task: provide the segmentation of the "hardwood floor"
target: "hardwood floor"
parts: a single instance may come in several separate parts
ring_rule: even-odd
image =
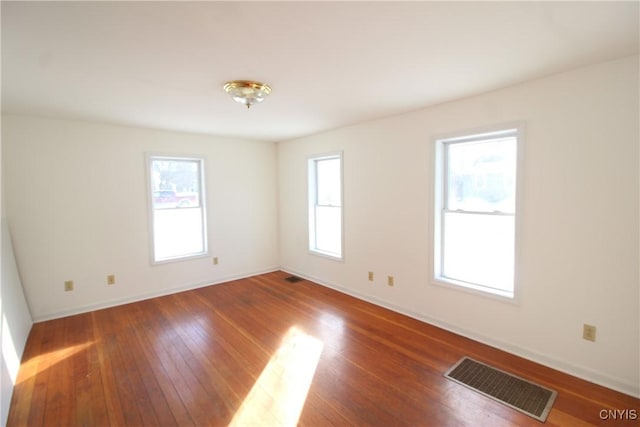
[[[640,400],[570,376],[307,281],[292,283],[285,281],[286,273],[276,272],[117,307],[35,324],[29,337],[14,392],[8,426],[119,425],[279,425],[296,424],[308,426],[334,425],[431,426],[534,426],[542,423],[475,393],[443,377],[443,373],[464,354],[558,391],[558,398],[545,424],[563,426],[600,425],[637,425],[638,420],[602,420],[602,410],[628,410],[627,415],[640,414]]]

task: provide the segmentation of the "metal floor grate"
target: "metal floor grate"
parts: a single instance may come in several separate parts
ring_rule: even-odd
[[[546,388],[469,358],[464,357],[445,373],[446,377],[510,407],[526,414],[540,421],[545,421],[557,396],[557,392]]]

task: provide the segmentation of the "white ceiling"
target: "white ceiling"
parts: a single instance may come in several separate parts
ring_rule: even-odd
[[[76,118],[139,126],[276,141],[289,139],[347,125],[409,111],[590,64],[639,53],[639,2],[630,2],[130,2],[2,2],[2,112]],[[230,79],[254,79],[271,84],[272,96],[249,110],[233,101],[221,88]]]

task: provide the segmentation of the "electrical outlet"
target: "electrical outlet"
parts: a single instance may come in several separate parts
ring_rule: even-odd
[[[115,283],[115,275],[111,274],[109,275],[107,275],[107,284],[110,285],[114,285]]]
[[[218,257],[213,257],[212,262],[213,265],[218,265]]]
[[[73,291],[74,289],[74,284],[73,280],[66,280],[64,283],[64,289],[66,292]]]
[[[388,286],[389,286],[393,287],[394,285],[394,277],[392,276],[388,276]]]
[[[369,273],[368,271],[368,279],[369,281],[373,281],[374,279],[374,273],[370,271]]]
[[[583,327],[583,339],[594,342],[596,341],[596,327],[592,325],[584,324]]]

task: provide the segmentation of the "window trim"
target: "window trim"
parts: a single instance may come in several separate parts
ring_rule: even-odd
[[[343,151],[335,151],[321,154],[312,155],[307,158],[307,188],[308,210],[308,219],[307,223],[308,233],[307,246],[310,254],[330,259],[336,261],[344,262],[344,158]],[[340,255],[319,249],[315,248],[316,232],[315,210],[318,206],[340,208],[340,226],[341,228]],[[340,161],[340,206],[324,205],[317,205],[318,198],[317,171],[316,162],[320,160],[326,160],[339,157]]]
[[[205,170],[206,168],[206,159],[204,155],[195,155],[156,153],[149,152],[145,154],[145,158],[147,189],[147,210],[149,229],[149,259],[151,265],[159,265],[202,258],[209,257],[207,222]],[[151,165],[153,160],[164,160],[192,161],[196,161],[200,163],[199,173],[200,177],[199,181],[200,187],[199,195],[201,212],[203,248],[202,252],[169,258],[160,260],[156,260],[155,250],[154,217],[153,192],[154,192],[151,174]]]
[[[431,152],[435,155],[432,160],[434,177],[434,184],[431,188],[432,218],[430,230],[432,235],[431,244],[433,252],[430,258],[431,274],[431,281],[433,285],[490,298],[509,303],[520,304],[520,263],[521,245],[523,177],[524,142],[525,126],[523,122],[510,122],[502,125],[498,125],[452,133],[436,135],[432,139],[435,149]],[[516,136],[517,151],[516,156],[516,186],[514,236],[513,293],[459,280],[448,278],[442,275],[443,265],[443,231],[444,223],[443,218],[445,199],[447,195],[446,182],[445,143],[451,143],[480,141],[495,137]],[[484,212],[476,212],[481,214],[504,215],[504,213]]]

